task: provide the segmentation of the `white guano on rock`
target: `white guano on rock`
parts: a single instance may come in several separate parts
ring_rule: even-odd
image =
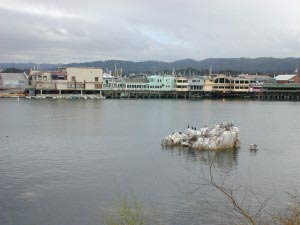
[[[201,130],[196,130],[188,129],[184,132],[174,132],[166,137],[162,141],[162,146],[180,146],[189,147],[196,150],[222,150],[240,148],[239,132],[239,128],[235,127],[233,123],[223,122],[212,127],[208,127],[206,126],[199,129]]]

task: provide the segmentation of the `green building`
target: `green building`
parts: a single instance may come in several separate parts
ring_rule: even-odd
[[[175,77],[170,75],[151,75],[146,77],[149,82],[149,90],[158,91],[172,91],[174,90],[175,82]]]

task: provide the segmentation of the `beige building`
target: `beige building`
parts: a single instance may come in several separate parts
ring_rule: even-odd
[[[84,91],[93,91],[102,90],[103,80],[103,70],[95,68],[78,68],[64,67],[59,69],[56,71],[40,71],[32,70],[29,74],[29,85],[34,89],[40,91],[41,95],[45,89],[45,93],[60,93],[58,94],[67,93],[73,91],[80,91],[80,93],[84,93]]]
[[[176,77],[175,82],[175,91],[181,92],[185,92],[189,91],[189,86],[188,79],[185,77]]]
[[[55,84],[52,84],[51,81],[51,72],[49,71],[31,70],[28,76],[29,76],[29,80],[28,82],[30,87],[32,87],[36,89],[53,89],[55,86]]]
[[[243,77],[236,77],[233,79],[234,85],[234,92],[249,92],[250,90],[250,79]]]
[[[103,81],[103,71],[102,69],[92,68],[79,68],[68,67],[64,68],[60,68],[57,70],[63,74],[66,74],[67,86],[68,89],[75,89],[94,90],[98,90],[102,89]]]
[[[205,78],[204,86],[203,90],[207,92],[220,92],[224,93],[231,92],[249,92],[250,90],[250,78],[243,76],[233,77],[221,74],[213,77],[209,77]]]
[[[213,79],[210,77],[204,77],[204,82],[203,91],[206,92],[212,92],[213,86]]]
[[[212,91],[217,92],[224,92],[222,93],[228,92],[232,92],[234,89],[234,82],[233,78],[225,75],[219,75],[213,78],[213,86]]]

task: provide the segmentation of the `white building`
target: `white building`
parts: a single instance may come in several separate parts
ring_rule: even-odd
[[[27,87],[28,83],[28,78],[26,74],[24,73],[0,73],[0,89],[16,89],[23,90]]]

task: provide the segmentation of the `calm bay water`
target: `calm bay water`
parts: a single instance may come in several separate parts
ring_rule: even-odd
[[[166,224],[201,224],[201,212],[186,197],[179,187],[185,185],[191,169],[196,170],[207,163],[207,153],[176,149],[170,150],[161,148],[160,143],[162,138],[175,130],[185,129],[188,124],[198,127],[204,124],[212,124],[222,121],[233,121],[240,129],[241,149],[234,152],[222,152],[217,154],[216,164],[219,169],[242,175],[251,174],[251,181],[255,187],[269,193],[280,193],[300,186],[300,104],[295,102],[221,101],[129,100],[78,101],[56,100],[28,100],[0,99],[0,225],[41,225],[45,224],[62,225],[88,225],[101,224],[101,212],[112,205],[114,199],[125,194],[133,193],[143,200],[150,200],[158,203]],[[256,143],[260,149],[255,155],[247,149],[251,143]]]

